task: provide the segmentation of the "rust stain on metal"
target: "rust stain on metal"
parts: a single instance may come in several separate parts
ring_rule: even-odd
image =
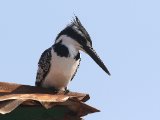
[[[43,88],[35,87],[36,86],[23,85],[11,83],[0,82],[0,113],[3,114],[9,113],[11,112],[18,107],[23,105],[28,106],[36,106],[43,107],[47,109],[51,108],[55,106],[64,106],[75,113],[80,117],[91,113],[98,112],[100,111],[84,103],[86,101],[89,99],[89,95],[87,94],[72,92],[66,93],[68,94],[60,93],[58,94],[51,90]]]

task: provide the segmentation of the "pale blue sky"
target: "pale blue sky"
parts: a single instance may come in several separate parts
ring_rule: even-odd
[[[0,62],[0,72],[1,77],[0,81],[13,82],[24,84],[34,85],[37,68],[37,63],[41,54],[44,50],[52,45],[56,36],[70,21],[75,14],[77,15],[90,34],[93,42],[93,46],[110,71],[112,76],[108,77],[106,73],[99,68],[96,64],[89,56],[82,53],[81,57],[82,59],[80,67],[73,81],[69,86],[69,89],[73,91],[89,93],[91,98],[87,103],[101,110],[101,113],[92,114],[87,116],[85,120],[160,120],[160,0],[82,0],[78,1],[72,0],[10,0],[0,0]]]

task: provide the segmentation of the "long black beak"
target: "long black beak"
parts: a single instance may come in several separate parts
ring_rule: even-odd
[[[83,45],[83,49],[87,52],[85,53],[89,53],[88,54],[100,67],[109,75],[111,75],[109,71],[100,58],[92,47],[84,46]]]

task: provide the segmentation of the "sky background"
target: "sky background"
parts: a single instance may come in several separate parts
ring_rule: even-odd
[[[101,112],[89,115],[84,119],[89,120],[160,120],[160,0],[82,0],[78,1],[72,0],[10,0],[0,0],[0,81],[13,82],[23,84],[34,85],[39,57],[44,50],[53,44],[56,36],[72,19],[74,15],[77,15],[91,36],[93,42],[93,46],[112,74],[110,78],[89,56],[84,53],[81,54],[81,64],[75,77],[69,86],[70,91],[89,93],[91,98],[87,103],[88,104],[102,111]]]

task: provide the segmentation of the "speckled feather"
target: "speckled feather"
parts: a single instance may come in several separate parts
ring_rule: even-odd
[[[41,86],[41,84],[48,73],[51,65],[50,60],[51,62],[51,49],[53,48],[49,48],[45,50],[42,54],[39,60],[38,65],[38,69],[36,79],[36,84],[35,82],[36,86]]]

